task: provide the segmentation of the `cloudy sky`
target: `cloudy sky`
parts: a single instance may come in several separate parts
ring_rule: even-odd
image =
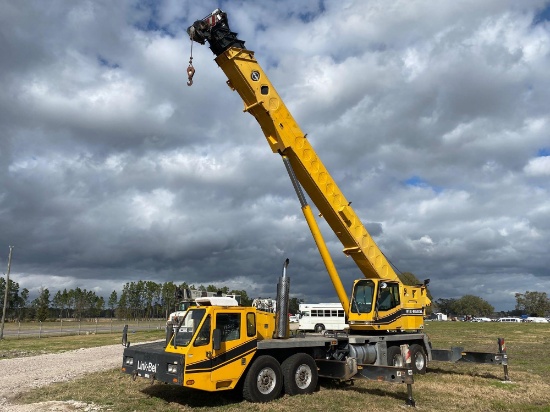
[[[482,297],[499,310],[514,309],[516,292],[550,291],[550,7],[549,1],[349,1],[240,0],[90,1],[34,1],[0,0],[0,263],[5,273],[10,245],[14,245],[11,278],[34,293],[42,286],[55,290],[82,287],[105,296],[130,281],[145,280],[212,284],[246,290],[251,297],[274,295],[285,257],[290,259],[291,295],[312,303],[337,299],[309,232],[280,157],[271,152],[254,117],[242,112],[242,100],[224,84],[226,79],[206,46],[193,45],[193,60],[196,71],[193,87],[186,86],[190,44],[185,28],[219,7],[228,13],[230,26],[255,54],[317,152],[385,254],[399,270],[412,272],[420,279],[430,278],[433,298],[458,298],[468,293]],[[361,275],[325,223],[319,222],[345,286]]]

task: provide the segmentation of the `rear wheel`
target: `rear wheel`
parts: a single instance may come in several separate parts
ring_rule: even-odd
[[[243,397],[250,402],[268,402],[273,400],[279,396],[283,385],[282,370],[280,365],[276,359],[270,356],[265,355],[257,358],[253,363],[248,371],[244,381],[243,390]]]
[[[424,349],[421,345],[416,344],[412,344],[409,348],[411,359],[413,372],[416,374],[425,374],[427,366],[427,357],[426,353]]]
[[[314,332],[319,333],[323,332],[325,329],[325,328],[324,324],[316,324],[314,328]]]
[[[289,395],[309,394],[314,392],[318,381],[318,375],[317,366],[314,360],[310,355],[303,353],[297,353],[286,359],[282,364],[282,368],[285,392]]]
[[[392,366],[403,367],[404,365],[403,358],[401,352],[401,350],[399,346],[391,346],[387,348],[387,358],[388,366]]]

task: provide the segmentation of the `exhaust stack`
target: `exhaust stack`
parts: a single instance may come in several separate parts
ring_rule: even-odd
[[[283,268],[282,275],[277,285],[277,298],[276,305],[277,309],[276,314],[276,325],[274,338],[285,339],[289,338],[290,333],[289,328],[289,299],[290,279],[287,275],[287,268],[290,260],[287,258],[284,263]]]

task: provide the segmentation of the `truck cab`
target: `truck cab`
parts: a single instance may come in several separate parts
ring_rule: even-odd
[[[272,337],[274,330],[274,314],[258,313],[254,307],[239,307],[235,299],[227,297],[208,297],[196,299],[197,306],[191,306],[173,329],[173,333],[167,337],[167,341],[143,345],[134,348],[129,347],[124,351],[123,367],[126,373],[141,377],[208,391],[214,391],[234,388],[252,359],[257,349],[257,341]]]

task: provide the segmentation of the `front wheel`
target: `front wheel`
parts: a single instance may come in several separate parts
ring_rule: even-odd
[[[409,348],[411,359],[413,372],[416,374],[425,374],[427,366],[427,357],[426,353],[424,349],[421,345],[416,344],[412,344]]]
[[[286,359],[282,364],[282,368],[285,392],[289,395],[308,394],[313,393],[316,388],[318,380],[318,375],[317,366],[314,360],[310,355],[303,353],[297,353]]]
[[[279,396],[283,385],[282,370],[280,365],[276,359],[268,355],[264,355],[257,358],[253,363],[248,371],[244,381],[243,392],[243,397],[250,402],[270,402]]]

